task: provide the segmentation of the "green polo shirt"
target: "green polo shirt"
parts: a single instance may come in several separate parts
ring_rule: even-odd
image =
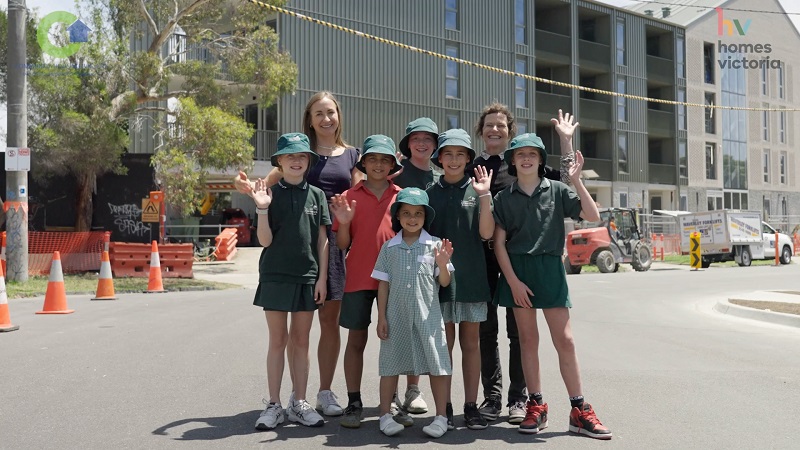
[[[426,189],[430,187],[438,181],[441,175],[439,171],[431,164],[431,170],[427,171],[421,170],[412,163],[410,159],[405,159],[400,162],[403,167],[403,171],[392,180],[399,188],[416,187],[422,189]]]
[[[506,248],[509,254],[523,254],[536,255],[547,254],[561,257],[565,242],[564,218],[569,217],[577,221],[581,212],[581,204],[579,196],[566,185],[560,182],[543,178],[531,196],[519,189],[517,181],[496,195],[494,205],[494,217],[497,225],[504,229],[507,234]]]
[[[320,226],[332,225],[324,192],[304,181],[298,185],[292,185],[281,179],[277,184],[271,187],[273,197],[269,209],[268,221],[273,237],[271,245],[263,250],[259,263],[260,282],[281,282],[301,284],[314,284],[318,277],[319,267],[318,242]]]
[[[470,178],[465,177],[456,184],[449,184],[442,178],[427,190],[430,205],[436,213],[428,233],[441,239],[449,239],[453,244],[454,251],[451,260],[456,270],[450,285],[440,289],[440,302],[456,301],[461,303],[488,302],[491,298],[486,273],[486,264],[482,241],[479,233],[480,213],[480,204],[478,196],[472,186]]]

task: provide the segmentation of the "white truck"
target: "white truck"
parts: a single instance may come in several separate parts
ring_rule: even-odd
[[[701,266],[706,269],[712,263],[733,260],[741,266],[750,266],[752,259],[775,259],[775,229],[763,221],[760,211],[746,211],[720,210],[677,215],[681,239],[681,247],[684,252],[689,252],[691,234],[698,231],[701,235],[700,241],[702,256]],[[793,241],[788,235],[780,233],[778,239],[779,257],[781,264],[789,264],[794,253]]]

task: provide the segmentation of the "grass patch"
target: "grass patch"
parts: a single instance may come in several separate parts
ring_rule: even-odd
[[[683,265],[690,266],[690,255],[665,255],[663,263]],[[751,264],[753,266],[765,266],[774,265],[774,259],[769,259],[767,260],[753,260]],[[734,261],[727,261],[725,262],[718,262],[712,263],[712,267],[738,267],[738,264]],[[656,262],[662,262],[659,260],[653,260]]]
[[[729,299],[730,303],[745,307],[789,314],[800,315],[800,303],[771,302],[769,301],[759,301],[745,300]]]
[[[206,281],[197,279],[164,278],[163,282],[164,288],[169,291],[198,290],[217,290],[241,287],[233,284]],[[30,277],[27,283],[7,282],[6,289],[9,298],[15,298],[41,296],[45,294],[49,277],[43,276]],[[86,274],[70,275],[64,275],[64,281],[67,294],[95,294],[97,286],[98,276],[95,272]],[[148,278],[118,278],[114,280],[115,293],[122,293],[141,292],[147,289]]]

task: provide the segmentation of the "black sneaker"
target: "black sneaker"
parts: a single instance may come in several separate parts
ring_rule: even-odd
[[[478,410],[476,403],[464,403],[464,417],[468,428],[476,430],[486,429],[488,427],[488,423]]]
[[[361,402],[355,402],[348,405],[344,412],[342,420],[340,421],[340,425],[347,428],[360,428],[363,414],[363,407]]]
[[[502,403],[498,399],[490,398],[486,398],[480,406],[479,409],[480,414],[487,420],[492,421],[497,419],[501,411],[502,407]]]
[[[455,428],[454,423],[454,421],[453,416],[454,418],[452,403],[448,402],[446,405],[446,412],[447,424],[448,430],[452,430]]]

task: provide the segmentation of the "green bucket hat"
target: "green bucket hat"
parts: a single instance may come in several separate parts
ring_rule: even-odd
[[[537,148],[540,154],[541,164],[539,170],[539,175],[542,176],[547,157],[547,153],[545,147],[541,138],[534,133],[526,133],[513,138],[510,142],[510,146],[504,153],[504,159],[508,164],[508,174],[512,176],[517,176],[517,171],[515,166],[510,163],[514,152],[517,149],[525,147],[532,147]]]
[[[271,156],[270,160],[273,167],[278,167],[278,157],[283,155],[301,153],[309,153],[309,169],[313,167],[318,161],[319,157],[315,152],[311,150],[308,137],[302,133],[288,133],[280,136],[277,143],[277,151]]]
[[[397,217],[397,213],[402,203],[414,206],[424,206],[425,212],[425,220],[423,228],[428,230],[435,216],[435,211],[429,204],[429,198],[427,194],[424,190],[413,187],[402,189],[397,195],[395,201],[391,206],[392,226],[395,232],[399,232],[402,228]]]
[[[405,135],[399,143],[399,151],[407,158],[411,158],[411,153],[408,144],[411,134],[415,132],[426,132],[432,135],[435,142],[439,134],[437,125],[435,123],[431,118],[423,117],[414,120],[408,124],[405,131]]]
[[[431,159],[432,163],[441,168],[443,167],[439,161],[439,152],[446,146],[457,146],[465,148],[468,150],[469,160],[466,164],[470,164],[474,159],[476,155],[475,151],[471,146],[471,142],[469,134],[464,129],[451,129],[441,133],[438,137],[438,145],[436,151],[432,154]]]
[[[363,159],[369,154],[381,154],[391,156],[394,160],[395,164],[393,169],[389,173],[390,175],[395,173],[402,169],[400,162],[397,158],[396,153],[396,149],[394,141],[390,138],[384,135],[373,135],[366,138],[363,145],[361,159],[356,163],[356,168],[362,172],[367,173],[362,163]]]

